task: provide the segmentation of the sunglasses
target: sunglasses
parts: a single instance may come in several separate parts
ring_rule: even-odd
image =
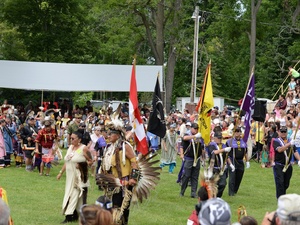
[[[281,133],[287,133],[287,131],[285,130],[280,130]]]

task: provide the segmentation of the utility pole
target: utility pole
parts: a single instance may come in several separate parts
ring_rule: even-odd
[[[190,95],[190,103],[194,103],[194,101],[196,93],[196,87],[197,71],[198,53],[198,45],[199,27],[199,6],[196,6],[192,17],[195,21],[194,34],[194,41],[193,60],[193,64],[192,79]]]

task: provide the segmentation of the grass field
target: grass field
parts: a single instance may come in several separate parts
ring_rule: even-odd
[[[61,207],[64,193],[65,179],[65,174],[59,181],[55,178],[62,166],[63,162],[59,165],[53,168],[49,177],[39,175],[37,171],[30,173],[25,171],[24,167],[20,168],[16,168],[14,162],[10,168],[5,168],[0,170],[0,186],[7,190],[9,204],[15,225],[55,225],[60,223],[64,218],[61,212]],[[190,188],[187,189],[184,197],[179,197],[180,186],[176,182],[177,178],[177,174],[180,168],[180,161],[179,161],[174,174],[168,174],[168,168],[163,169],[161,175],[161,179],[156,189],[151,193],[151,197],[142,203],[131,208],[129,223],[131,225],[179,225],[186,224],[186,221],[198,200],[190,198]],[[226,187],[222,198],[229,203],[232,213],[232,222],[237,222],[237,210],[240,205],[245,205],[248,215],[254,216],[260,223],[266,211],[276,210],[277,202],[275,195],[275,188],[272,170],[271,168],[266,168],[262,169],[258,163],[251,161],[251,167],[245,171],[244,177],[239,191],[237,195],[233,197],[228,197],[228,192]],[[295,193],[300,194],[300,168],[295,165],[293,175],[288,193]],[[94,181],[90,178],[91,184],[88,195],[88,203],[94,203],[98,196],[102,194],[95,185]]]

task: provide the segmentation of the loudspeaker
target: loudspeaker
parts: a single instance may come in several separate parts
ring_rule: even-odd
[[[260,100],[256,100],[255,103],[254,108],[254,112],[252,118],[256,121],[264,122],[266,117],[266,101]]]

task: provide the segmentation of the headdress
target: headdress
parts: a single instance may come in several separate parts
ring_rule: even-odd
[[[45,116],[41,121],[41,125],[47,126],[51,125],[50,126],[54,124],[54,120],[49,117],[51,116]]]
[[[118,119],[112,119],[111,121],[106,124],[106,128],[110,130],[111,132],[115,132],[120,134],[123,138],[125,137],[126,133],[123,121],[122,121]]]
[[[116,132],[120,134],[124,139],[126,135],[126,132],[125,127],[123,121],[119,119],[119,117],[121,110],[121,105],[120,103],[117,109],[111,116],[111,121],[106,124],[106,128],[110,130],[112,132]]]
[[[200,173],[200,185],[206,188],[208,194],[208,198],[215,198],[217,194],[218,190],[217,186],[217,182],[219,179],[219,175],[213,173],[213,171],[215,160],[215,155],[213,154],[210,160],[210,163],[207,168],[204,168],[204,172],[202,173]]]

